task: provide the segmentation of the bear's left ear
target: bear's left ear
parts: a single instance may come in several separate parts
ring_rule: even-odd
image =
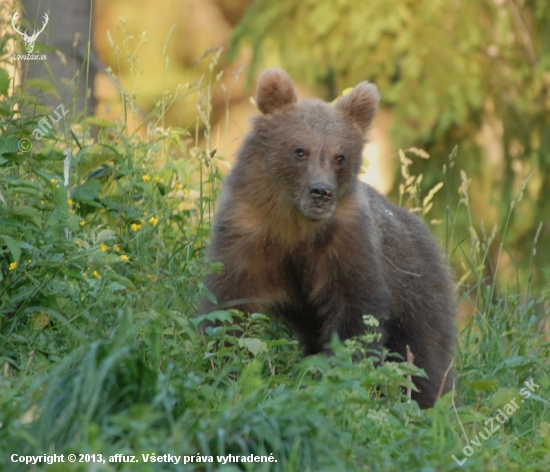
[[[380,95],[377,88],[374,84],[365,81],[359,84],[347,95],[339,99],[336,103],[336,108],[351,122],[359,126],[362,132],[366,132],[371,124],[378,109],[380,99]]]
[[[296,103],[297,98],[293,83],[289,75],[281,69],[277,68],[272,68],[263,72],[259,78],[256,93],[256,102],[260,111],[265,114],[269,114],[277,111],[281,111],[291,107]]]

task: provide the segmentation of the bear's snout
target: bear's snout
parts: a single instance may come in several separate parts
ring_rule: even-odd
[[[336,188],[329,183],[321,181],[317,181],[317,182],[306,187],[300,202],[300,210],[303,215],[309,219],[316,221],[325,219],[330,217],[334,209],[336,201]]]
[[[314,183],[310,188],[310,196],[315,203],[319,205],[323,203],[328,202],[333,198],[334,191],[332,187],[322,182]]]

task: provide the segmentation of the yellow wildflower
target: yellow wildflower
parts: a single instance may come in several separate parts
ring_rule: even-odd
[[[141,224],[133,223],[131,225],[131,229],[134,231],[139,231],[137,230],[141,229],[142,225]]]
[[[144,182],[146,182],[150,181],[151,177],[150,175],[146,174],[142,177],[143,181]]]
[[[15,261],[11,263],[9,267],[9,271],[12,271],[16,269],[18,264],[16,261]]]
[[[57,179],[53,178],[50,180],[51,183],[56,184],[57,183]]]
[[[155,182],[157,182],[157,183],[161,181],[159,180],[161,180],[159,176],[156,176],[155,178]]]
[[[113,248],[116,252],[120,252],[120,248],[119,246],[115,244],[114,246],[113,244]]]
[[[80,247],[78,248],[82,247],[82,242],[80,240],[76,240],[75,245],[76,243],[77,247]]]
[[[69,205],[73,205],[74,201],[71,199],[69,199],[68,202]]]
[[[99,274],[97,270],[94,270],[93,275],[95,278],[100,279],[102,278],[100,274]]]
[[[189,191],[186,187],[183,192],[186,196],[187,195],[189,194]]]
[[[158,222],[158,218],[157,218],[153,216],[149,219],[149,223],[153,225],[155,227],[157,226]]]
[[[101,250],[104,252],[106,252],[108,250],[108,246],[106,244],[102,244],[101,246]]]
[[[80,226],[84,226],[85,225],[85,221],[82,221],[82,219],[79,223]]]
[[[32,263],[32,259],[30,259],[25,263],[28,265],[30,265]]]
[[[120,259],[123,261],[127,261],[129,260],[128,256],[123,254],[124,255],[120,255]]]
[[[70,209],[69,212],[71,214],[76,214],[76,211],[72,209]]]
[[[181,183],[176,183],[175,185],[175,189],[178,190],[182,189],[183,187]]]

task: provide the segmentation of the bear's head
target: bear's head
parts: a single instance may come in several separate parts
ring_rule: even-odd
[[[338,99],[334,105],[315,99],[298,100],[293,83],[287,73],[280,69],[269,69],[260,76],[257,87],[256,103],[263,115],[257,118],[254,125],[256,142],[260,143],[270,179],[285,196],[285,201],[292,205],[307,219],[317,221],[328,219],[340,203],[355,191],[362,160],[362,154],[366,133],[377,111],[380,97],[376,86],[367,82],[360,83],[347,95]]]

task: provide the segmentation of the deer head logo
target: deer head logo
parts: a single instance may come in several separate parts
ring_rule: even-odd
[[[20,13],[17,12],[13,15],[11,24],[16,32],[17,31],[22,37],[25,42],[25,48],[28,54],[32,53],[34,48],[35,42],[39,35],[45,28],[48,22],[49,18],[47,14],[44,14],[44,22],[40,30],[34,30],[34,32],[31,36],[27,35],[27,30],[21,32],[16,25],[16,21]]]

